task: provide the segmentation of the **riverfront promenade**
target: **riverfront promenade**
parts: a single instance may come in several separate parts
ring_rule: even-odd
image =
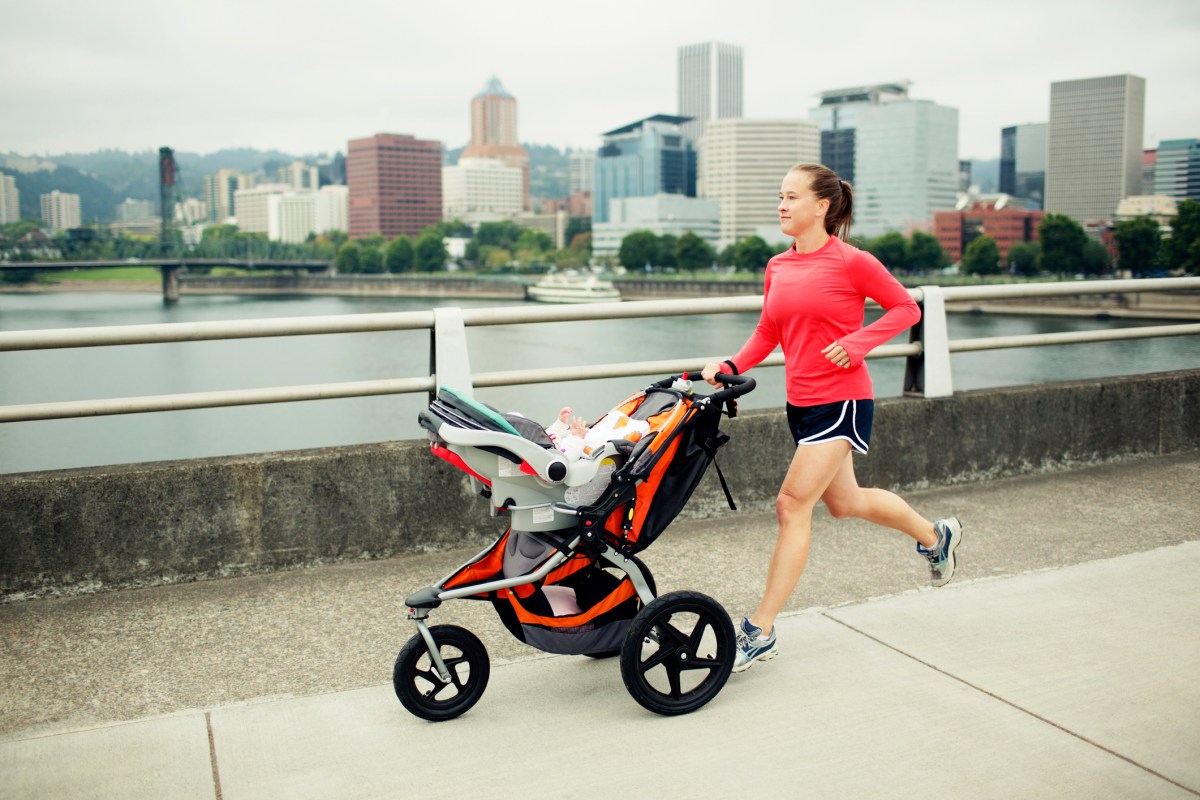
[[[417,720],[401,708],[389,685],[392,660],[413,627],[403,619],[403,596],[445,575],[473,552],[461,550],[231,579],[1,605],[0,798],[324,798],[664,796],[807,798],[1195,798],[1200,790],[1200,450],[906,493],[924,515],[958,514],[966,526],[959,571],[949,587],[929,590],[927,567],[904,537],[818,511],[810,566],[779,628],[781,657],[733,677],[719,696],[694,714],[667,719],[641,709],[624,690],[617,661],[541,655],[505,633],[488,604],[455,601],[435,611],[431,622],[462,624],[481,636],[493,658],[492,680],[480,703],[460,719],[438,724]],[[755,603],[775,533],[771,513],[736,513],[706,520],[680,520],[644,555],[661,591],[706,591],[738,616]]]

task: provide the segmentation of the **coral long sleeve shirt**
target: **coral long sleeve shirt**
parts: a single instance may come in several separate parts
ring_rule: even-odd
[[[841,401],[873,398],[872,382],[865,362],[867,353],[918,322],[921,311],[905,289],[874,256],[831,236],[827,243],[814,253],[800,254],[793,248],[772,258],[766,268],[762,314],[754,332],[731,360],[739,372],[745,372],[758,364],[780,344],[785,358],[787,401],[792,405],[809,406]],[[849,353],[850,367],[837,367],[820,352],[835,341]],[[884,316],[863,328],[865,298],[875,300],[885,311]]]

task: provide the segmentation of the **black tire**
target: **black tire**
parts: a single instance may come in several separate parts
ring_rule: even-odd
[[[479,700],[487,686],[490,674],[489,658],[483,643],[471,632],[457,625],[430,626],[430,632],[451,675],[451,681],[447,684],[440,679],[423,636],[418,633],[408,640],[397,657],[393,673],[393,686],[400,703],[413,715],[431,721],[442,721],[455,718],[466,712]]]
[[[621,673],[630,695],[645,708],[661,715],[676,715],[689,713],[703,706],[719,693],[730,675],[736,653],[736,641],[730,616],[719,603],[702,593],[683,591],[670,593],[658,598],[638,612],[632,621],[621,652]]]
[[[653,595],[657,596],[657,587],[653,576],[650,571],[642,561],[637,557],[632,555],[627,558],[635,563],[641,570]],[[587,657],[598,659],[605,659],[617,656],[621,653],[621,648],[615,648],[617,649],[585,653]]]

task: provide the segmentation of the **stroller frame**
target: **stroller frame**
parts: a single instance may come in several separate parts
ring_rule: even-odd
[[[474,705],[483,693],[490,671],[486,649],[474,634],[455,625],[429,626],[430,612],[449,599],[489,599],[515,637],[547,652],[605,657],[620,655],[623,680],[634,699],[649,710],[669,716],[701,708],[719,692],[730,674],[734,656],[734,634],[728,614],[715,600],[698,592],[680,591],[658,597],[652,574],[635,554],[649,545],[681,509],[718,449],[729,438],[716,427],[720,414],[736,415],[736,398],[754,389],[754,379],[719,374],[724,388],[710,395],[693,394],[685,376],[671,376],[630,397],[619,408],[634,408],[661,424],[637,442],[609,441],[589,456],[571,463],[548,442],[541,427],[517,415],[505,415],[443,386],[418,422],[429,432],[432,453],[467,473],[490,502],[492,515],[509,514],[513,524],[495,542],[441,580],[407,597],[406,604],[417,631],[400,652],[393,671],[394,690],[404,707],[418,717],[435,721],[456,718]],[[531,610],[535,601],[546,608],[549,590],[585,593],[590,599],[565,612]],[[572,487],[604,488],[590,504],[572,505],[566,501]],[[675,476],[662,512],[655,514],[654,497],[667,472]],[[603,464],[621,463],[609,476],[599,470]],[[679,458],[683,477],[670,472]],[[637,513],[639,494],[649,492]]]

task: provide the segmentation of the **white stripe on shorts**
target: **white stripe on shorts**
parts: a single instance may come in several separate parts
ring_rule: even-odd
[[[853,400],[843,401],[842,410],[836,422],[828,428],[824,430],[806,437],[798,442],[799,445],[814,444],[843,439],[849,442],[852,448],[865,455],[868,451],[869,445],[863,441],[857,430],[857,401]],[[846,414],[848,407],[851,414],[851,424],[852,436],[839,435],[833,436],[829,435],[843,424]]]

